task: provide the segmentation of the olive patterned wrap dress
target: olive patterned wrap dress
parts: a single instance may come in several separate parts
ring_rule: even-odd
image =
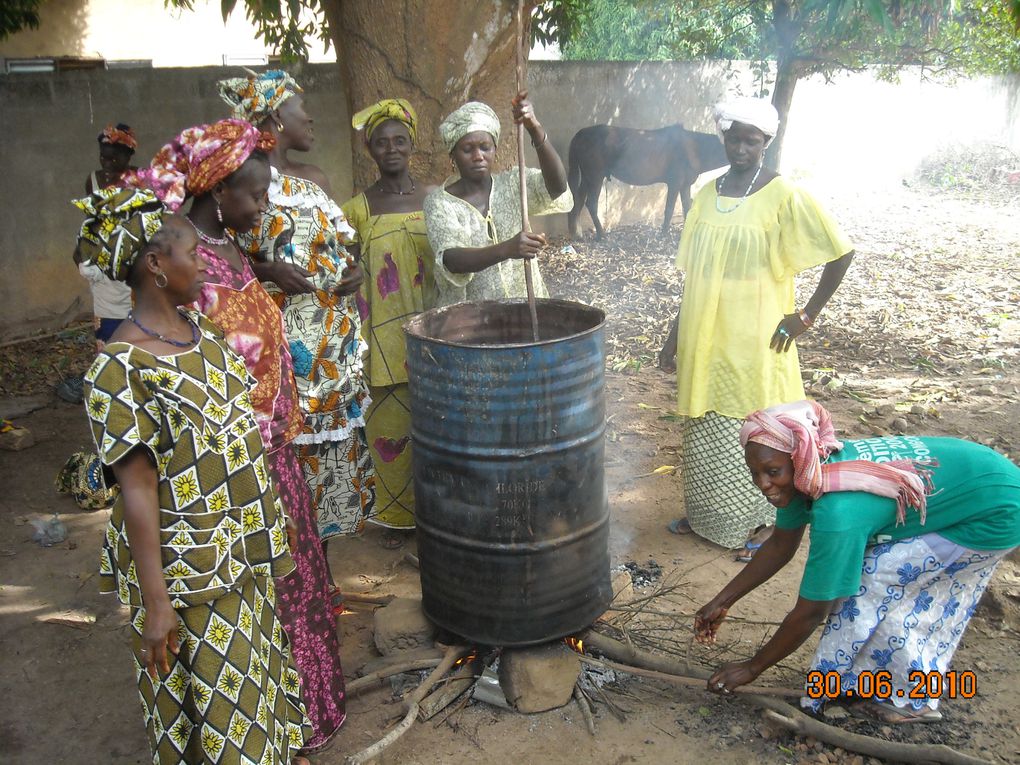
[[[144,670],[138,653],[146,612],[125,526],[123,496],[117,498],[107,527],[101,559],[101,590],[115,593],[130,610],[136,677],[154,763],[286,763],[312,732],[300,699],[300,681],[292,662],[288,638],[275,612],[276,596],[273,579],[292,571],[283,511],[273,489],[250,393],[254,382],[241,359],[228,350],[218,330],[198,312],[189,316],[201,328],[197,346],[175,355],[156,356],[127,343],[109,343],[86,374],[85,401],[96,444],[104,465],[112,465],[138,446],[150,452],[157,470],[162,562],[169,596],[179,619],[180,653],[168,656],[171,670],[154,682]]]

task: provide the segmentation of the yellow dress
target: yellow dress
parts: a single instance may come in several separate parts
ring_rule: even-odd
[[[365,366],[372,403],[366,414],[366,436],[376,471],[376,506],[368,521],[397,529],[414,527],[414,498],[412,464],[410,406],[407,379],[405,341],[402,326],[411,317],[431,307],[434,289],[433,258],[427,237],[424,214],[421,210],[401,213],[371,214],[365,194],[360,194],[341,206],[346,218],[356,231],[361,248],[365,280],[359,296],[367,303],[367,316],[363,319],[362,332],[369,348]]]
[[[775,522],[775,510],[754,487],[748,477],[738,436],[743,417],[761,408],[805,398],[795,345],[786,354],[770,350],[769,343],[782,316],[794,312],[794,274],[839,258],[853,249],[834,223],[810,196],[780,176],[743,200],[718,196],[712,183],[699,192],[686,219],[676,263],[686,274],[678,331],[678,412],[686,417],[682,431],[681,456],[685,514],[692,529],[701,536],[726,548],[741,547],[755,528]]]
[[[834,260],[853,250],[850,243],[812,197],[780,176],[746,198],[733,212],[722,213],[737,204],[740,199],[717,196],[714,183],[704,187],[695,199],[684,226],[676,266],[685,272],[685,286],[681,307],[678,341],[678,413],[697,418],[709,411],[737,419],[763,407],[805,398],[795,343],[787,353],[775,353],[768,345],[782,316],[794,312],[794,274]]]

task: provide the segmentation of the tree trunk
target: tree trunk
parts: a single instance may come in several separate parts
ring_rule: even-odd
[[[430,182],[439,182],[451,174],[451,159],[439,140],[438,125],[445,116],[468,100],[480,100],[490,105],[501,118],[503,133],[497,153],[498,170],[513,165],[515,153],[509,101],[515,93],[516,35],[516,0],[481,2],[474,0],[372,0],[368,2],[345,0],[322,0],[345,83],[352,114],[383,98],[399,97],[407,99],[415,108],[419,117],[418,140],[411,170],[412,176]],[[359,134],[351,140],[354,147],[354,188],[363,189],[377,178],[378,170],[365,151]],[[530,36],[528,21],[533,2],[527,1],[523,23],[526,42]]]
[[[779,125],[777,135],[766,151],[765,163],[769,168],[778,171],[780,166],[783,143],[788,122],[788,118],[796,86],[800,76],[800,69],[797,63],[787,59],[780,59],[778,66],[775,86],[773,92],[772,102],[779,115]]]
[[[778,133],[766,152],[765,163],[770,168],[778,172],[789,113],[796,85],[802,71],[796,50],[797,42],[801,29],[801,23],[797,16],[797,10],[790,0],[772,0],[772,23],[777,45],[777,76],[772,100],[780,119]]]

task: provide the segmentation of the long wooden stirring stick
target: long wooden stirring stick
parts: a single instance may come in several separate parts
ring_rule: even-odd
[[[528,204],[526,180],[524,125],[519,122],[516,126],[516,133],[518,152],[519,184],[522,222],[522,231],[530,233],[531,227],[528,212]],[[516,15],[517,39],[516,62],[516,86],[518,94],[523,91],[524,32],[523,23],[523,14],[524,0],[519,0]],[[527,296],[530,314],[533,338],[536,343],[539,339],[537,312],[535,299],[531,258],[525,258],[524,262]]]

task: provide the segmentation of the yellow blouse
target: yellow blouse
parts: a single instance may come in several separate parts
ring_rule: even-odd
[[[427,237],[424,214],[421,210],[404,213],[373,214],[363,193],[347,201],[341,208],[356,232],[360,244],[365,278],[359,295],[368,305],[368,316],[363,318],[362,333],[368,344],[367,372],[370,386],[385,386],[406,383],[404,321],[431,307],[434,291],[433,258]]]
[[[783,354],[769,349],[769,343],[782,316],[794,312],[794,274],[837,259],[854,248],[811,195],[779,176],[738,204],[739,199],[717,195],[714,182],[699,191],[687,216],[677,256],[677,267],[686,273],[680,316],[678,342],[678,413],[697,418],[709,411],[739,419],[760,408],[805,398],[796,347]]]

